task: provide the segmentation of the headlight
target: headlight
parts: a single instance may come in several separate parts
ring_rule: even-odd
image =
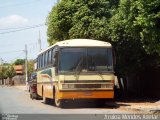
[[[68,89],[68,84],[63,84],[62,87],[64,89]]]
[[[69,84],[68,87],[71,88],[75,88],[74,84]]]
[[[62,87],[62,89],[66,89],[70,88],[71,89],[75,88],[75,85],[73,84],[63,84]]]
[[[113,88],[113,85],[111,84],[101,84],[101,88]]]

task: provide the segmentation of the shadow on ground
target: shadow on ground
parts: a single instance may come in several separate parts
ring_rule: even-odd
[[[154,98],[140,97],[126,97],[128,98],[124,98],[118,99],[120,98],[116,99],[117,102],[121,102],[132,103],[158,103],[159,102],[160,104],[160,98]]]
[[[118,103],[115,101],[104,101],[106,102],[96,101],[97,102],[90,100],[75,100],[73,101],[65,101],[65,103],[63,107],[65,109],[78,109],[83,108],[81,109],[86,108],[103,108],[114,109],[124,106],[131,106],[127,104]],[[47,105],[55,106],[54,101],[52,100],[50,100],[47,104]],[[47,103],[42,102],[44,104],[45,104]]]

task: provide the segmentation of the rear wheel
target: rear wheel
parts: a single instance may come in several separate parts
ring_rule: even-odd
[[[49,104],[50,103],[50,99],[45,97],[43,97],[43,101],[45,104]]]
[[[50,103],[50,99],[45,97],[44,90],[42,92],[43,99],[43,103],[48,104]]]

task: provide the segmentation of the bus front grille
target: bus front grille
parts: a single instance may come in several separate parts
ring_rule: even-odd
[[[101,84],[75,84],[75,88],[101,88]]]

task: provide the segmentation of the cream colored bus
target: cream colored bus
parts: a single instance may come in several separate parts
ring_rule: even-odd
[[[37,63],[37,89],[38,95],[42,96],[45,102],[48,102],[49,99],[54,99],[55,105],[62,108],[67,100],[85,99],[98,100],[102,100],[110,98],[114,98],[114,79],[113,62],[112,47],[110,43],[96,40],[86,39],[73,39],[71,40],[67,40],[58,42],[50,47],[43,51],[38,54]]]

